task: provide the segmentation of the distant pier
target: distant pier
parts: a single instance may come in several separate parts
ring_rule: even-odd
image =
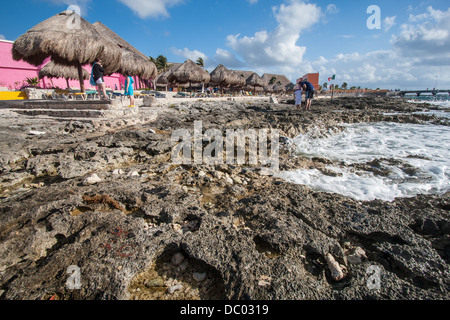
[[[423,94],[430,94],[434,96],[435,96],[438,94],[446,94],[450,95],[450,90],[410,90],[408,91],[400,91],[395,94],[397,95],[404,96],[407,94],[415,94],[418,96],[422,95]]]

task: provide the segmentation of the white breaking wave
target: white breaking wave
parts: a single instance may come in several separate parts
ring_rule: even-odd
[[[317,138],[317,132],[296,137],[294,141],[299,155],[307,157],[317,157],[326,158],[342,164],[326,167],[330,170],[335,172],[336,176],[325,175],[316,169],[280,172],[277,176],[291,182],[309,186],[314,189],[337,193],[360,200],[370,200],[379,199],[391,201],[398,197],[405,197],[430,193],[442,194],[449,191],[450,168],[450,128],[445,126],[385,123],[369,124],[360,124],[344,125],[343,131],[336,133],[327,132],[324,136]],[[373,172],[363,170],[360,165],[378,159],[379,164],[390,173],[386,176],[376,176]]]
[[[429,103],[429,104],[437,106],[443,109],[449,109],[450,107],[450,100],[446,99],[438,100],[435,101],[431,100],[408,100],[408,102],[413,103],[419,104],[422,103]]]

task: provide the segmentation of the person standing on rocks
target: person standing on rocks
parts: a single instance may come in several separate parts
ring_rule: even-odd
[[[134,82],[131,76],[127,74],[126,76],[125,85],[125,90],[124,94],[125,96],[129,96],[130,100],[130,104],[129,107],[134,107],[135,102],[134,101],[134,95],[133,84]]]
[[[312,100],[314,97],[315,89],[313,85],[309,82],[308,81],[304,81],[300,83],[302,84],[302,86],[305,91],[306,100],[305,103],[305,110],[311,110],[311,106]]]
[[[98,58],[97,58],[94,63],[93,68],[93,72],[94,80],[97,86],[97,90],[100,98],[103,100],[108,100],[108,98],[106,94],[105,84],[103,76],[104,74],[104,69],[102,65],[102,60]],[[103,97],[102,99],[102,95],[103,93]]]
[[[301,108],[302,100],[302,88],[299,82],[297,89],[294,93],[295,103],[297,111],[298,110]]]

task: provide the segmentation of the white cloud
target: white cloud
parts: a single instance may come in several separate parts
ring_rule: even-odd
[[[390,88],[393,87],[401,81],[408,78],[411,79],[407,69],[403,68],[398,68],[395,64],[398,59],[395,53],[389,50],[380,50],[363,54],[356,52],[346,54],[342,53],[337,55],[333,58],[328,60],[322,57],[315,61],[310,62],[312,69],[318,71],[321,75],[321,83],[326,82],[329,76],[336,74],[336,79],[335,84],[340,84],[347,82],[351,86]]]
[[[428,58],[421,56],[417,56],[405,58],[399,51],[392,50],[379,50],[370,52],[363,54],[358,52],[337,54],[335,57],[328,59],[321,57],[314,61],[305,61],[305,67],[298,69],[298,74],[303,74],[309,72],[320,72],[320,83],[327,82],[327,78],[336,73],[336,81],[333,83],[341,85],[345,81],[351,86],[358,86],[371,88],[404,89],[417,89],[432,88],[436,80],[435,76],[439,75],[439,83],[444,86],[450,85],[450,63],[434,59],[431,61],[427,61]]]
[[[246,0],[251,4],[256,4],[258,1],[259,0]]]
[[[169,15],[167,9],[183,2],[183,0],[135,0],[131,1],[127,0],[117,0],[122,3],[128,7],[138,16],[143,19],[149,17],[153,18],[164,17],[168,17]]]
[[[425,14],[411,15],[407,23],[401,26],[401,30],[391,37],[391,48],[384,50],[378,50],[366,53],[356,52],[344,52],[331,57],[319,57],[313,61],[304,61],[299,64],[277,66],[278,70],[285,73],[288,78],[292,80],[304,74],[311,72],[320,72],[320,83],[328,82],[328,77],[337,74],[335,83],[340,85],[346,81],[350,86],[358,86],[371,88],[404,89],[424,89],[434,87],[438,75],[440,87],[450,87],[450,30],[450,9],[446,11],[435,10],[429,6]],[[384,30],[390,30],[396,23],[396,17],[387,17],[384,21]],[[271,33],[267,33],[267,39],[262,43],[267,43],[271,37]],[[245,39],[250,42],[256,39]],[[264,39],[260,34],[259,39]]]
[[[240,68],[245,67],[245,64],[234,56],[233,54],[226,50],[218,48],[215,53],[214,57],[209,57],[201,51],[187,49],[189,48],[180,49],[173,47],[171,49],[172,53],[178,56],[183,58],[183,60],[189,59],[196,62],[198,58],[202,58],[204,62],[205,68],[206,70],[211,71],[217,67],[217,65],[221,64],[231,69],[236,69]]]
[[[245,66],[245,64],[240,60],[236,58],[233,54],[226,50],[218,48],[216,51],[216,56],[215,54],[214,60],[216,61],[215,65],[221,64],[227,67],[232,69],[237,68],[241,68]]]
[[[358,52],[344,52],[331,57],[321,56],[312,61],[305,61],[303,57],[306,49],[298,43],[302,33],[321,19],[321,11],[316,6],[302,1],[292,0],[286,4],[273,8],[273,13],[278,25],[274,30],[262,30],[250,35],[230,35],[226,38],[227,44],[233,50],[217,49],[213,57],[208,57],[199,51],[186,49],[172,49],[175,54],[195,61],[199,57],[204,58],[206,70],[212,71],[219,63],[231,69],[249,69],[259,74],[268,73],[285,74],[292,82],[304,73],[319,72],[321,76],[320,83],[327,82],[329,76],[336,74],[336,84],[340,85],[345,81],[350,86],[357,86],[373,88],[404,89],[420,89],[433,87],[439,75],[439,86],[450,86],[450,19],[450,9],[446,12],[428,8],[425,13],[412,16],[391,38],[391,48],[386,50],[378,50],[366,53]],[[384,30],[389,30],[396,25],[397,17],[386,17],[384,21]]]
[[[272,10],[278,25],[274,30],[270,31],[264,30],[257,32],[252,36],[230,35],[227,38],[227,45],[235,51],[245,62],[249,67],[254,69],[264,66],[296,66],[300,64],[306,51],[306,47],[296,45],[302,32],[312,26],[320,20],[321,14],[321,9],[314,4],[310,4],[297,0],[289,0],[287,4],[282,4],[278,7],[273,7]]]
[[[385,32],[388,32],[392,27],[396,25],[395,19],[396,21],[396,16],[392,16],[394,17],[386,17],[384,20],[384,28]]]
[[[392,47],[402,55],[406,57],[424,56],[429,60],[433,58],[437,59],[448,58],[448,53],[450,50],[450,8],[446,11],[435,10],[429,6],[426,13],[415,15],[410,15],[408,22],[402,25],[400,34],[392,37],[391,41]]]
[[[6,37],[2,34],[0,34],[0,40],[6,40]]]
[[[188,48],[180,49],[175,48],[171,48],[171,51],[176,55],[182,57],[187,60],[188,59],[189,59],[195,62],[198,58],[202,58],[203,60],[207,59],[207,57],[204,53],[197,50],[189,50]]]
[[[356,36],[354,35],[339,35],[338,37],[346,39],[354,38]]]

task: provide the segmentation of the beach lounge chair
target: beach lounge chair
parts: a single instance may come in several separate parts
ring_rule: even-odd
[[[79,98],[81,98],[83,100],[87,100],[87,94],[79,91],[73,91],[69,93],[68,94],[68,99],[72,99],[75,100]]]
[[[97,90],[86,90],[86,93],[87,99],[95,99],[98,95],[98,94]]]
[[[109,95],[111,99],[116,99],[120,98],[121,100],[126,96],[120,92],[111,92]]]
[[[179,98],[185,98],[189,96],[187,94],[182,92],[178,92],[177,95],[173,96]]]
[[[53,93],[51,92],[46,92],[48,93],[43,93],[42,95],[42,99],[47,100],[47,99],[49,100],[53,99]]]
[[[154,96],[156,98],[166,98],[166,95],[161,93],[157,91],[143,91],[142,93],[150,96]]]
[[[55,89],[52,95],[52,98],[56,100],[68,100],[69,96],[69,95],[71,92],[72,91],[68,90]]]

